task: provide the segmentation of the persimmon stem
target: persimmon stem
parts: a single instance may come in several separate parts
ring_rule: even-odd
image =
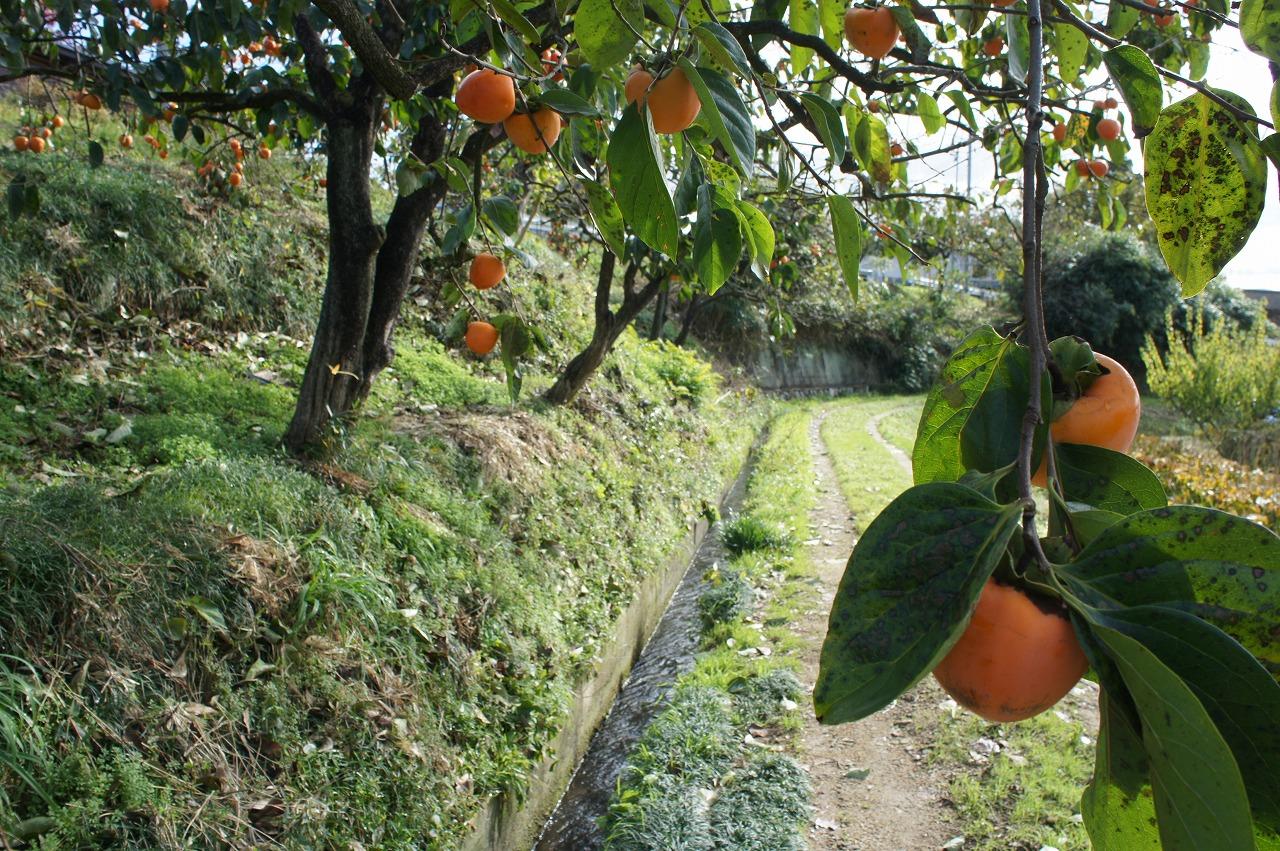
[[[1049,356],[1043,301],[1041,226],[1047,189],[1041,142],[1043,78],[1043,23],[1040,0],[1027,0],[1029,46],[1026,109],[1027,124],[1023,147],[1023,206],[1022,229],[1024,276],[1024,338],[1030,350],[1029,400],[1022,424],[1017,466],[1019,495],[1023,502],[1023,536],[1027,551],[1041,569],[1048,569],[1048,562],[1040,542],[1036,524],[1036,509],[1032,488],[1032,462],[1036,430],[1043,420],[1040,390],[1047,367]]]

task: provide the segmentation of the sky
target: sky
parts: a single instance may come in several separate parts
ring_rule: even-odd
[[[1268,167],[1268,186],[1262,218],[1247,244],[1224,269],[1221,279],[1236,288],[1280,290],[1280,263],[1276,246],[1280,244],[1280,200],[1275,169]],[[1216,31],[1206,83],[1232,91],[1248,100],[1260,116],[1269,117],[1269,101],[1272,83],[1266,59],[1245,48],[1237,29],[1228,27]],[[938,157],[911,163],[910,178],[918,187],[936,191],[950,186],[965,189],[967,178],[964,151],[954,157]],[[982,192],[990,185],[994,170],[989,153],[975,145],[972,161],[972,184],[975,191]],[[913,119],[894,115],[903,136],[914,139],[924,151],[931,147],[941,147],[952,140],[944,133],[930,140],[925,139],[922,127]],[[1165,105],[1191,94],[1191,89],[1166,82]],[[1131,153],[1137,169],[1141,169],[1141,153],[1136,145]],[[1263,136],[1271,132],[1262,127]]]

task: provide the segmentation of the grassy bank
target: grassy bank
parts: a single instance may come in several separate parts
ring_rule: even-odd
[[[0,823],[0,836],[42,848],[455,847],[488,795],[521,790],[555,732],[573,691],[639,580],[664,562],[673,542],[713,505],[722,485],[744,456],[762,416],[736,394],[725,392],[706,363],[673,346],[644,343],[629,333],[573,410],[508,404],[500,364],[460,353],[439,340],[438,290],[423,289],[397,333],[397,359],[323,463],[298,464],[278,448],[309,345],[299,334],[315,304],[317,246],[301,244],[295,287],[251,262],[253,255],[288,264],[309,208],[292,201],[301,173],[280,155],[275,185],[260,173],[243,199],[205,199],[176,177],[183,214],[155,229],[137,226],[113,249],[93,224],[110,196],[141,212],[175,165],[112,153],[108,168],[92,172],[61,153],[17,165],[0,155],[0,169],[48,167],[68,187],[38,220],[0,220],[0,291],[17,309],[0,324]],[[491,298],[495,308],[541,316],[553,349],[528,364],[527,392],[545,386],[586,333],[593,271],[533,244],[536,267],[519,266]],[[174,268],[159,288],[208,277],[205,296],[164,309],[127,270],[178,258],[180,246],[207,266]],[[10,248],[50,245],[62,233],[78,234],[79,246],[43,255]]]
[[[702,650],[692,671],[680,678],[669,701],[646,730],[632,754],[606,819],[607,848],[616,851],[723,849],[727,851],[784,851],[801,848],[809,813],[809,778],[796,762],[777,750],[794,735],[805,700],[789,653],[797,639],[787,627],[814,594],[802,542],[809,536],[809,513],[813,502],[811,464],[808,451],[808,408],[792,409],[776,417],[751,474],[742,515],[725,523],[719,530],[730,561],[710,574],[710,586],[700,602],[704,624]]]

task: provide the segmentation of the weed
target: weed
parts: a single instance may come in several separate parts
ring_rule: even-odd
[[[743,515],[724,525],[721,531],[721,538],[723,546],[730,555],[735,557],[743,554],[766,549],[785,549],[789,543],[789,537],[786,532],[769,526],[755,516]]]

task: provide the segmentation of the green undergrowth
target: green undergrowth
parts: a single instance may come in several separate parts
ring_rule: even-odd
[[[701,605],[703,624],[702,648],[693,669],[679,679],[669,700],[645,731],[629,759],[605,820],[606,848],[616,851],[723,849],[727,851],[785,851],[804,847],[803,835],[810,816],[810,788],[806,772],[783,751],[799,728],[804,694],[797,673],[796,639],[788,627],[813,599],[812,573],[801,543],[808,537],[813,496],[808,427],[811,406],[794,406],[774,419],[769,437],[756,454],[741,515],[719,527],[724,544],[733,544],[729,563],[709,570]]]
[[[485,800],[496,792],[522,793],[561,723],[570,698],[640,581],[662,563],[693,521],[710,512],[761,423],[763,408],[721,388],[707,364],[689,352],[627,333],[573,408],[547,409],[533,397],[588,332],[593,270],[532,244],[536,268],[518,267],[493,306],[540,316],[553,348],[529,362],[524,402],[510,406],[499,362],[458,353],[435,338],[441,316],[414,301],[396,334],[397,356],[358,415],[339,431],[324,462],[296,462],[279,449],[309,347],[292,325],[306,305],[258,314],[244,301],[245,327],[204,325],[199,309],[185,312],[182,327],[118,301],[133,284],[46,299],[84,283],[56,264],[14,274],[12,245],[9,220],[0,221],[0,288],[25,305],[45,298],[45,324],[31,337],[22,315],[5,314],[8,346],[0,345],[0,845],[28,840],[35,848],[456,848]],[[120,192],[140,211],[150,193],[143,171],[168,179],[167,164],[141,162],[58,178],[94,184],[66,196],[82,219],[94,208],[93,192]],[[231,241],[229,286],[274,286],[247,258],[256,250]],[[155,253],[167,234],[132,225],[130,250]],[[85,232],[80,267],[90,269],[106,235]],[[153,270],[152,257],[111,260]],[[320,283],[309,266],[296,273],[312,289]],[[295,228],[293,212],[264,227]],[[22,167],[63,168],[54,156]],[[206,243],[201,262],[223,263]],[[0,156],[0,180],[13,163]]]

